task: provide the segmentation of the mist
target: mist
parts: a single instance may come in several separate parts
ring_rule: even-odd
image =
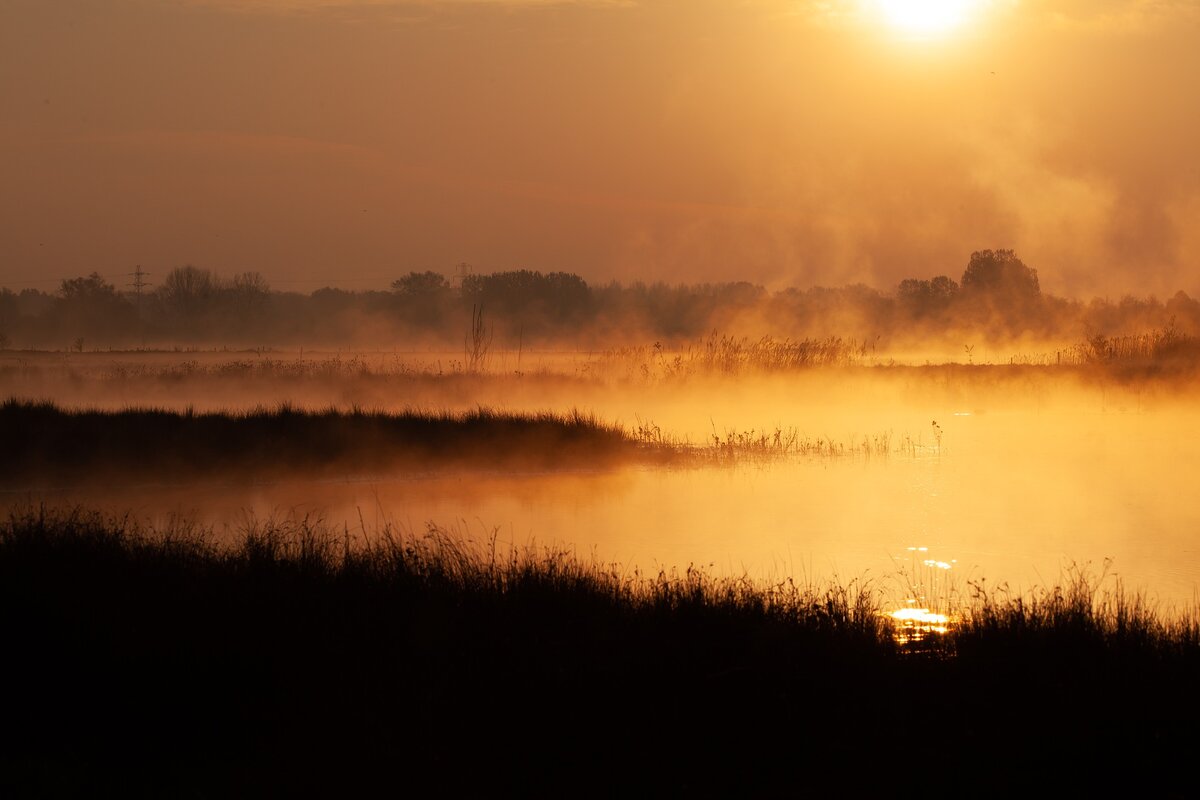
[[[1194,500],[1200,465],[1200,149],[1200,10],[1177,0],[0,0],[0,577],[1,683],[12,690],[0,719],[0,784],[19,795],[382,795],[883,794],[952,785],[999,792],[1060,784],[1071,794],[1128,784],[1151,796],[1192,796],[1200,698],[1200,508]]]
[[[891,39],[861,4],[753,3],[476,3],[30,2],[6,4],[0,134],[12,164],[0,193],[0,262],[5,280],[48,290],[76,272],[126,273],[136,265],[198,263],[231,274],[257,270],[277,289],[313,290],[328,285],[381,290],[398,275],[468,262],[484,273],[516,268],[577,273],[590,282],[719,282],[732,275],[769,288],[862,283],[887,288],[910,276],[956,275],[965,254],[984,246],[1015,250],[1041,270],[1047,292],[1072,297],[1200,293],[1194,273],[1200,123],[1185,76],[1198,71],[1194,11],[1184,3],[989,3],[951,41],[914,43]]]
[[[318,351],[341,348],[410,354],[423,351],[443,354],[447,369],[477,370],[485,359],[500,352],[575,351],[598,352],[641,346],[682,350],[719,347],[816,349],[823,340],[829,361],[878,359],[974,362],[976,346],[982,360],[1106,360],[1117,348],[1169,339],[1177,350],[1200,333],[1200,303],[1180,290],[1164,301],[1154,296],[1074,300],[1042,292],[1040,273],[1010,250],[972,252],[960,276],[910,277],[886,291],[864,285],[771,289],[745,281],[708,284],[616,283],[592,286],[576,273],[518,270],[479,275],[463,263],[450,277],[431,270],[396,277],[388,291],[356,291],[326,286],[309,294],[273,290],[259,272],[248,272],[228,277],[194,265],[172,268],[161,278],[139,267],[122,288],[97,273],[63,280],[55,293],[0,288],[0,350],[49,349],[79,352],[142,349],[205,349]]]

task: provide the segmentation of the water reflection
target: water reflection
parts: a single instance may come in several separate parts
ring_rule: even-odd
[[[895,557],[896,574],[905,596],[902,606],[884,614],[894,622],[894,635],[898,644],[909,649],[930,643],[930,637],[948,633],[956,620],[951,612],[959,601],[958,582],[950,572],[958,562],[957,558],[943,559],[931,555],[929,546],[915,545],[906,547],[909,559],[907,565]]]
[[[895,639],[902,646],[912,646],[926,641],[930,636],[945,634],[950,631],[955,620],[951,615],[932,611],[924,607],[907,607],[888,612],[887,616],[896,622]]]
[[[389,523],[411,530],[463,520],[500,531],[518,546],[531,541],[572,546],[608,561],[656,569],[692,563],[715,564],[714,572],[773,580],[785,575],[822,579],[863,576],[894,588],[887,608],[952,613],[961,606],[944,603],[949,588],[981,575],[1020,587],[1051,584],[1065,562],[1114,559],[1128,585],[1147,588],[1164,603],[1192,605],[1200,580],[1200,553],[1194,538],[1200,527],[1200,503],[1193,502],[1200,450],[1185,432],[1196,427],[1195,409],[1123,416],[1046,411],[1041,413],[995,411],[962,418],[949,407],[934,414],[893,411],[841,417],[839,409],[791,409],[777,420],[784,426],[801,419],[809,432],[855,442],[864,430],[922,431],[928,444],[932,418],[945,430],[945,451],[938,457],[804,459],[708,469],[637,468],[544,474],[486,472],[384,476],[376,480],[242,482],[219,485],[120,486],[119,475],[102,488],[0,494],[0,509],[29,503],[98,506],[156,525],[180,516],[235,532],[247,511],[263,518],[284,513],[311,514],[370,533]],[[871,428],[851,428],[853,420],[870,419]],[[707,412],[695,428],[712,428]],[[892,578],[903,569],[911,581]]]

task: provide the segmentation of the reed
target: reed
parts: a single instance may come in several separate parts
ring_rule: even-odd
[[[632,428],[604,421],[586,411],[515,413],[480,407],[467,412],[409,410],[395,413],[360,408],[309,410],[285,404],[239,412],[204,412],[133,408],[116,411],[60,408],[52,403],[11,398],[0,404],[0,434],[7,458],[0,460],[0,487],[31,488],[44,485],[99,484],[133,480],[171,481],[194,480],[273,479],[288,475],[356,477],[433,470],[488,471],[500,470],[602,469],[624,464],[704,466],[790,458],[886,457],[893,454],[917,456],[927,449],[909,436],[894,438],[891,431],[840,440],[805,436],[797,428],[733,429],[697,445],[675,436],[650,421],[638,420]]]
[[[350,475],[450,467],[473,469],[542,469],[584,465],[596,467],[647,457],[619,426],[608,424],[583,411],[524,413],[507,413],[483,407],[461,413],[412,410],[396,413],[358,409],[303,410],[287,404],[241,412],[201,413],[132,408],[120,411],[64,410],[50,403],[10,399],[0,404],[0,427],[6,458],[0,460],[0,482],[8,486],[106,481],[118,478],[168,480],[203,477],[225,480],[249,476],[263,478],[295,473]]]
[[[758,582],[690,567],[649,572],[584,559],[558,547],[503,545],[492,530],[476,536],[432,526],[418,533],[394,528],[365,532],[316,520],[256,521],[223,536],[180,519],[161,529],[80,509],[32,507],[0,522],[0,621],[7,637],[0,678],[11,689],[0,724],[0,779],[8,793],[241,794],[369,793],[381,790],[568,791],[608,794],[630,783],[663,791],[680,786],[759,793],[803,783],[827,791],[846,784],[883,790],[910,760],[909,747],[944,780],[964,780],[984,771],[992,785],[1046,775],[1044,759],[1002,759],[1015,740],[1030,753],[1052,752],[1077,784],[1127,771],[1148,776],[1154,792],[1188,786],[1195,714],[1200,711],[1200,637],[1194,616],[1164,616],[1135,595],[1110,593],[1084,572],[1033,596],[975,595],[952,631],[915,650],[898,642],[879,583]],[[857,776],[863,755],[897,766]]]
[[[383,791],[569,791],[606,795],[631,784],[656,790],[779,791],[802,781],[825,792],[847,784],[882,791],[916,757],[945,780],[966,780],[984,772],[992,787],[1047,774],[1044,758],[1004,758],[1016,741],[1026,753],[1051,753],[1074,787],[1129,771],[1168,793],[1190,785],[1200,648],[1195,617],[1165,617],[1134,595],[1103,593],[1094,579],[1080,573],[1028,600],[984,592],[935,649],[899,645],[878,583],[758,582],[691,567],[646,572],[585,559],[558,547],[503,545],[492,530],[476,536],[432,526],[418,533],[392,528],[365,532],[316,520],[254,521],[222,538],[183,519],[159,529],[81,509],[31,507],[0,522],[0,616],[6,647],[0,678],[11,690],[0,723],[0,780],[9,794],[91,792],[162,795],[365,793]],[[864,753],[884,767],[859,774]]]
[[[1096,334],[1056,354],[1056,364],[1076,366],[1168,366],[1176,368],[1193,367],[1200,363],[1200,338],[1183,333],[1173,324],[1141,334],[1110,336]]]

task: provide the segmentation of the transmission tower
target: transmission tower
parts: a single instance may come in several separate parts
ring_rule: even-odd
[[[472,268],[467,262],[461,262],[456,265],[453,280],[453,285],[457,288],[461,287],[464,279],[472,273]]]
[[[149,286],[149,282],[144,278],[151,273],[145,271],[138,265],[133,272],[127,274],[133,276],[133,280],[128,285],[133,288],[139,307],[143,289]]]
[[[151,284],[146,280],[146,276],[150,274],[142,269],[140,265],[137,265],[132,273],[126,273],[134,279],[127,285],[132,288],[135,296],[135,305],[141,343],[143,349],[145,345],[144,328],[144,324],[142,312],[142,302],[143,290]]]

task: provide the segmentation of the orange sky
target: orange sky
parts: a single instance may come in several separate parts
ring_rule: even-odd
[[[226,274],[257,268],[279,289],[382,287],[410,269],[449,271],[462,260],[482,271],[517,268],[574,271],[595,282],[611,278],[682,281],[750,279],[773,287],[862,281],[887,289],[906,276],[960,275],[973,248],[1012,248],[1040,272],[1044,289],[1076,296],[1200,292],[1200,95],[1200,14],[1195,3],[1166,0],[982,0],[964,26],[942,37],[914,39],[885,26],[870,0],[563,0],[0,0],[0,285],[54,289],[59,279],[96,270],[117,281],[137,263],[158,274],[188,261]]]

